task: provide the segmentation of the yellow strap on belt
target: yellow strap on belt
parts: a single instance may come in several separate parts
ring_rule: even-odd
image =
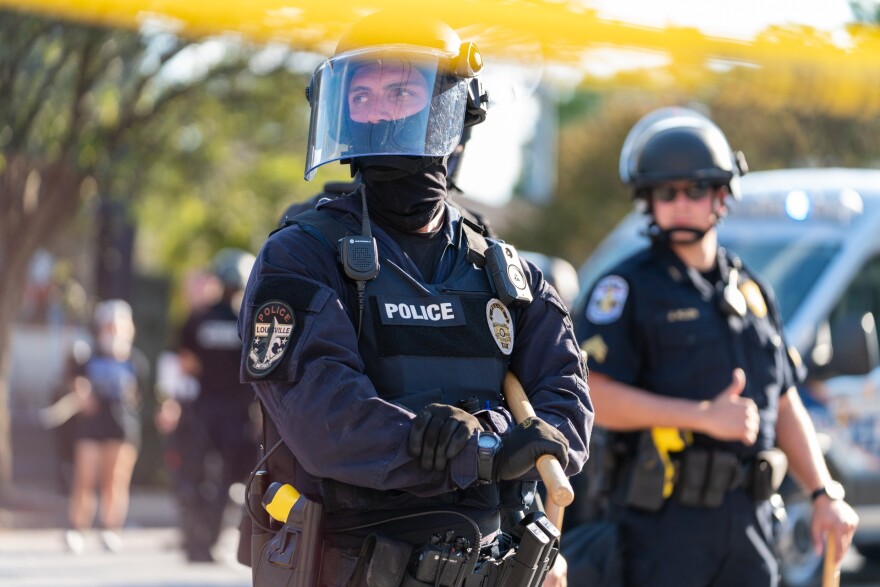
[[[652,439],[664,468],[664,480],[663,495],[664,499],[670,497],[673,491],[675,476],[675,469],[670,457],[670,452],[679,452],[685,449],[687,445],[692,441],[692,433],[686,432],[684,438],[678,428],[668,427],[656,427],[651,429]]]

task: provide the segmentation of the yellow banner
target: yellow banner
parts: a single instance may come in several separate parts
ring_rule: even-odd
[[[600,18],[596,11],[573,2],[508,0],[374,0],[369,2],[345,0],[241,0],[237,2],[209,0],[0,0],[0,7],[44,13],[109,26],[141,27],[149,23],[159,23],[186,37],[232,35],[258,43],[281,42],[297,49],[330,54],[343,30],[362,16],[379,9],[399,10],[402,26],[423,14],[435,14],[480,46],[484,55],[535,63],[568,66],[584,75],[585,82],[596,83],[588,74],[597,51],[625,50],[655,57],[653,64],[625,75],[626,82],[642,85],[677,85],[686,89],[690,85],[708,83],[732,73],[738,84],[724,84],[779,107],[809,100],[809,106],[835,115],[868,116],[880,111],[880,27],[854,24],[836,34],[805,26],[769,27],[749,41],[708,36],[693,28],[674,27],[654,28]],[[614,83],[619,77],[606,78],[606,83]]]

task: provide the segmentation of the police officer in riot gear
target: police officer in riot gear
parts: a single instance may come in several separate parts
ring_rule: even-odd
[[[239,327],[244,346],[241,374],[254,385],[265,412],[266,470],[271,482],[291,484],[300,496],[285,525],[277,520],[265,528],[273,537],[254,559],[256,585],[284,566],[291,543],[284,536],[296,536],[314,571],[305,578],[302,564],[289,570],[304,585],[434,585],[495,584],[501,575],[490,571],[513,542],[500,533],[500,511],[528,506],[534,499],[535,459],[546,453],[557,457],[569,476],[579,471],[585,461],[592,416],[584,368],[564,304],[531,264],[519,261],[511,247],[510,266],[494,254],[506,246],[489,238],[447,202],[447,159],[460,140],[463,127],[483,121],[488,103],[477,76],[483,64],[476,46],[462,42],[449,26],[386,13],[373,15],[356,24],[339,43],[335,55],[316,69],[307,94],[313,108],[305,173],[310,179],[319,166],[336,160],[351,165],[357,188],[353,194],[321,202],[276,231],[261,249],[247,289]],[[539,416],[516,426],[500,394],[507,369],[518,375]],[[534,584],[545,572],[532,570],[513,584]]]
[[[612,474],[609,515],[620,523],[627,586],[777,585],[779,567],[773,552],[770,496],[775,492],[787,466],[814,501],[812,538],[818,549],[825,538],[835,543],[838,564],[848,548],[857,523],[857,514],[832,489],[837,488],[827,469],[811,423],[795,388],[801,366],[786,351],[779,312],[772,291],[730,252],[718,247],[716,225],[726,212],[726,199],[739,197],[738,178],[746,169],[743,155],[732,151],[722,131],[707,118],[690,109],[664,108],[646,116],[630,131],[621,154],[620,175],[649,215],[651,247],[628,258],[599,280],[575,312],[575,328],[588,357],[598,424],[615,432],[616,466]]]

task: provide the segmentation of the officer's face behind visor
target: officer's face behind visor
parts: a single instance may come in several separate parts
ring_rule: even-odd
[[[467,81],[448,74],[450,56],[435,50],[409,47],[405,50],[373,49],[348,52],[323,63],[315,73],[310,90],[312,111],[306,167],[306,179],[312,179],[317,167],[326,163],[360,156],[393,155],[442,157],[452,152],[461,137],[467,100]]]
[[[358,68],[352,77],[348,93],[348,107],[351,120],[358,123],[377,123],[381,121],[390,121],[403,119],[414,115],[425,109],[430,99],[430,90],[426,79],[420,70],[402,62],[392,62],[387,64],[371,63]]]

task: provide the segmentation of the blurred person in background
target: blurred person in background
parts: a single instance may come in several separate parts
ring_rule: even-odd
[[[72,421],[74,440],[74,468],[69,504],[69,528],[65,534],[67,545],[75,553],[81,553],[85,546],[83,531],[92,526],[96,511],[96,489],[100,495],[99,525],[101,542],[108,551],[117,552],[122,546],[120,534],[128,512],[130,482],[140,443],[139,400],[139,373],[132,355],[135,330],[130,304],[122,300],[108,300],[96,304],[94,315],[96,349],[88,356],[82,356],[75,364],[70,383],[72,389],[69,396],[74,401],[77,412]]]
[[[620,175],[649,217],[650,247],[627,258],[599,280],[574,313],[576,334],[588,356],[591,390],[596,406],[597,424],[610,430],[601,462],[610,463],[600,487],[607,487],[606,515],[619,525],[626,586],[775,586],[780,581],[774,534],[775,494],[788,469],[813,501],[811,539],[818,552],[825,541],[833,544],[837,566],[848,550],[859,519],[843,498],[842,488],[829,474],[814,428],[795,388],[803,371],[796,353],[788,353],[774,292],[732,252],[718,246],[717,225],[727,212],[727,198],[739,199],[739,177],[748,170],[742,153],[732,151],[723,132],[707,118],[688,108],[665,108],[647,115],[635,125],[622,146]]]
[[[236,329],[242,293],[254,261],[254,256],[240,249],[224,249],[215,254],[210,270],[222,287],[219,298],[205,307],[195,309],[182,328],[177,355],[177,364],[186,393],[166,393],[156,417],[157,426],[162,433],[170,435],[166,461],[173,474],[175,490],[179,504],[183,546],[189,562],[213,562],[212,550],[221,532],[230,489],[234,483],[244,482],[258,456],[259,418],[254,394],[249,385],[239,383],[239,361],[242,346]],[[186,383],[188,376],[196,380],[198,389],[192,391]]]
[[[571,308],[574,303],[578,293],[579,285],[577,271],[572,264],[562,258],[531,251],[519,251],[521,257],[533,263],[543,274],[546,281],[555,288],[566,308]]]

